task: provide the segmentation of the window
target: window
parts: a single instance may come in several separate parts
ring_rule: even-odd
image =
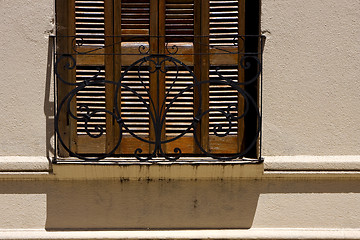
[[[57,24],[57,48],[55,73],[57,77],[58,109],[56,120],[56,129],[60,143],[59,152],[60,157],[74,156],[84,159],[96,160],[108,156],[134,156],[140,160],[150,160],[157,156],[164,157],[169,160],[176,160],[181,156],[206,156],[218,160],[241,158],[246,155],[254,157],[259,138],[261,121],[258,105],[258,81],[261,71],[261,58],[257,50],[260,39],[257,34],[245,36],[245,0],[102,0],[98,1],[84,0],[56,0]],[[247,49],[253,43],[254,52]]]

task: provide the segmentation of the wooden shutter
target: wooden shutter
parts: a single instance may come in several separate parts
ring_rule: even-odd
[[[59,36],[56,40],[57,47],[56,52],[60,55],[64,54],[73,55],[74,53],[72,46],[72,38],[65,37],[67,36],[75,36],[75,1],[56,1],[56,9],[57,35]],[[62,108],[58,113],[58,131],[60,139],[62,139],[63,143],[68,149],[66,149],[61,145],[59,145],[59,156],[64,157],[70,156],[68,150],[76,152],[77,135],[76,132],[76,120],[68,117],[66,108]],[[76,68],[66,68],[66,66],[72,66],[75,64],[71,58],[67,58],[63,61],[60,61],[61,56],[57,56],[58,67],[57,65],[58,74],[69,83],[74,84],[76,81],[75,74]],[[61,81],[57,81],[57,86],[58,94],[57,92],[58,105],[74,87]],[[76,102],[74,99],[70,105],[70,111],[76,114]]]
[[[209,32],[210,36],[209,43],[212,49],[210,52],[216,55],[210,55],[210,79],[219,79],[219,73],[224,77],[232,80],[235,82],[244,82],[244,70],[240,65],[240,60],[244,53],[244,38],[240,37],[245,35],[245,0],[211,0],[210,5]],[[224,116],[218,112],[210,112],[209,119],[209,139],[210,151],[213,153],[239,153],[243,148],[244,140],[244,136],[243,132],[244,126],[243,120],[233,121],[230,130],[228,126],[228,122]],[[209,86],[209,108],[226,110],[230,104],[235,106],[231,112],[235,116],[241,116],[244,112],[244,108],[243,97],[233,88],[228,85],[219,85],[215,83]],[[224,129],[218,133],[223,134],[228,130],[230,135],[223,137],[217,137],[213,130],[216,125]],[[226,50],[234,54],[219,54],[222,50]]]
[[[77,35],[75,48],[70,39],[58,41],[58,45],[71,54],[78,52],[91,54],[76,54],[76,69],[68,73],[68,77],[73,81],[81,81],[87,77],[95,75],[100,85],[88,87],[78,93],[72,107],[79,117],[85,114],[82,104],[86,104],[92,110],[104,110],[113,111],[114,103],[115,85],[100,83],[104,80],[117,82],[126,69],[134,62],[144,56],[132,55],[138,52],[140,46],[150,50],[150,54],[164,54],[176,44],[179,53],[173,56],[186,64],[192,70],[199,81],[206,81],[219,78],[217,72],[226,77],[239,82],[244,81],[244,73],[239,64],[240,57],[236,53],[242,50],[244,42],[237,39],[238,35],[244,35],[244,0],[235,1],[225,0],[103,0],[96,1],[87,0],[57,0],[57,9],[62,8],[68,9],[67,14],[62,10],[62,17],[57,19],[65,25],[66,31],[58,31],[62,35]],[[201,150],[195,144],[193,134],[197,136],[202,148],[211,153],[237,153],[242,148],[244,124],[240,121],[233,124],[229,135],[224,137],[216,137],[213,130],[216,125],[221,125],[226,131],[227,123],[218,112],[214,111],[202,118],[196,133],[192,131],[175,141],[162,145],[164,151],[171,154],[177,146],[186,154],[201,154]],[[115,147],[119,134],[118,126],[113,117],[103,112],[96,115],[89,124],[91,132],[97,133],[99,127],[105,131],[100,138],[92,138],[86,134],[84,121],[73,121],[69,122],[62,118],[62,127],[71,150],[80,154],[100,154],[109,152]],[[141,79],[153,98],[159,93],[159,102],[164,101],[165,94],[169,91],[168,104],[171,98],[193,81],[190,73],[184,68],[175,69],[168,66],[167,73],[160,76],[163,80],[157,87],[155,74],[150,74],[146,65],[140,71],[130,70],[124,78],[123,83],[135,90],[144,98],[148,98],[147,93],[139,82]],[[155,140],[155,133],[147,110],[129,90],[121,87],[117,101],[122,118],[130,130],[146,139]],[[166,126],[163,130],[162,140],[170,139],[180,134],[190,125],[196,112],[195,106],[200,102],[198,92],[194,89],[183,94],[166,115]],[[243,111],[243,101],[236,90],[221,84],[206,83],[201,85],[202,95],[201,101],[203,110],[215,108],[226,109],[229,104],[235,104],[233,115],[240,115]],[[114,154],[133,154],[138,147],[145,153],[151,153],[154,146],[145,143],[124,132],[122,142]],[[59,98],[65,95],[60,92],[67,92],[70,87],[59,86]],[[229,51],[235,54],[221,54]]]
[[[93,138],[88,135],[85,130],[85,122],[77,120],[77,153],[82,154],[90,154],[104,152],[106,145],[106,139],[110,137],[109,117],[105,114],[104,110],[109,108],[106,100],[109,96],[110,89],[101,82],[109,77],[108,72],[109,63],[104,54],[106,50],[103,47],[109,42],[105,37],[106,33],[105,26],[105,0],[95,1],[75,0],[75,24],[76,42],[75,49],[77,53],[76,58],[77,63],[76,68],[76,80],[80,82],[91,77],[96,76],[96,80],[100,83],[95,86],[87,86],[84,90],[79,92],[76,97],[77,115],[80,117],[87,113],[81,108],[82,104],[86,104],[90,110],[98,110],[100,112],[93,116],[88,124],[88,130],[93,134],[97,134],[100,127],[104,132],[100,138]],[[80,54],[82,53],[90,53],[88,54]]]

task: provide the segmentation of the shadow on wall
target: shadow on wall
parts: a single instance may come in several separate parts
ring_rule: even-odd
[[[0,182],[0,199],[2,194],[46,194],[46,206],[43,207],[46,229],[50,231],[68,229],[74,230],[119,229],[187,229],[249,228],[252,226],[260,195],[270,193],[360,193],[357,180],[315,180],[311,181],[303,180],[252,180],[250,181],[40,181]]]
[[[101,228],[116,229],[165,229],[229,228],[250,228],[254,217],[259,193],[254,189],[235,182],[225,183],[213,181],[156,181],[152,182],[140,181],[130,181],[122,183],[114,182],[70,183],[62,184],[52,196],[48,195],[48,201],[52,201],[48,206],[46,229],[67,228],[74,228],[81,229],[88,228],[97,229]]]
[[[46,78],[45,90],[44,107],[44,114],[46,117],[46,156],[50,162],[51,158],[55,154],[53,141],[54,143],[54,94],[51,92],[55,89],[51,85],[54,79],[52,78],[53,68],[54,44],[55,43],[54,38],[50,37],[49,36],[48,51],[47,61]]]

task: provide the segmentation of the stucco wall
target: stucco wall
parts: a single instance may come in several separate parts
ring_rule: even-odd
[[[50,90],[48,85],[51,77],[48,67],[49,55],[49,34],[53,28],[54,21],[53,10],[53,1],[43,0],[38,1],[0,0],[0,20],[1,18],[0,30],[1,34],[0,39],[0,76],[1,80],[0,95],[0,108],[1,112],[0,117],[0,155],[26,155],[45,156],[47,145],[47,116],[52,112],[49,96],[47,96]]]
[[[263,155],[321,155],[360,154],[360,129],[359,125],[360,115],[360,82],[359,78],[360,70],[360,31],[358,25],[360,18],[360,2],[356,0],[316,0],[312,1],[304,0],[262,0],[262,29],[267,38],[264,57],[263,134]]]
[[[360,190],[357,180],[288,180],[273,180],[263,181],[144,181],[20,181],[12,182],[0,181],[0,229],[71,229],[75,230],[84,229],[92,230],[101,229],[214,229],[281,228],[359,228],[360,216],[360,210],[358,204],[360,197]]]

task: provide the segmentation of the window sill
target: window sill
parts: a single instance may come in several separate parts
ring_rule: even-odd
[[[0,159],[0,179],[45,180],[125,180],[223,180],[246,179],[289,178],[360,178],[360,156],[273,156],[265,157],[265,162],[260,164],[244,164],[244,162],[193,162],[171,163],[154,164],[125,161],[108,164],[109,163],[91,164],[86,163],[78,164],[72,163],[50,164],[47,158],[31,156],[26,157],[14,156],[2,156]]]
[[[53,165],[53,171],[54,175],[63,179],[84,179],[88,180],[103,179],[139,180],[221,180],[247,178],[259,178],[263,173],[263,163],[244,163],[243,161],[223,162],[177,162],[153,164],[140,162],[132,163],[128,161],[108,164],[80,163],[82,164],[66,163],[57,164]]]
[[[0,156],[0,173],[8,172],[11,173],[25,172],[29,174],[30,173],[46,173],[50,172],[51,169],[49,160],[45,157],[35,156]]]
[[[124,160],[124,161],[101,163],[78,163],[70,162],[66,163],[50,164],[47,158],[43,157],[17,157],[12,156],[10,157],[0,157],[0,179],[25,179],[30,180],[34,179],[55,180],[110,180],[114,179],[127,180],[196,180],[205,179],[203,180],[222,179],[259,178],[263,173],[263,164],[257,164],[251,163],[247,164],[243,161],[233,162],[187,162],[165,163],[154,164],[134,162]]]

